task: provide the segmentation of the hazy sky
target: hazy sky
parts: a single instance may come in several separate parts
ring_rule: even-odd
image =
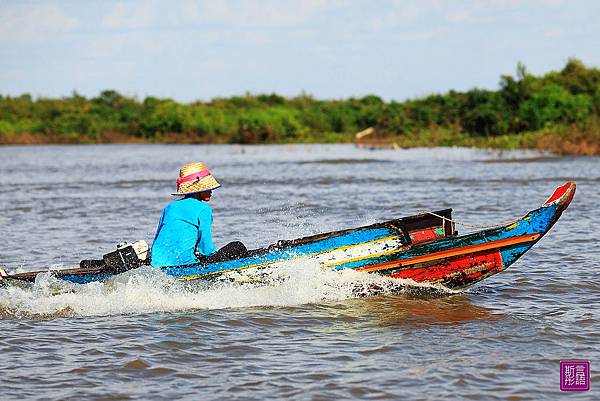
[[[276,93],[291,96],[306,92],[320,98],[342,98],[371,94],[398,100],[456,89],[497,88],[500,74],[514,74],[517,62],[522,61],[531,72],[538,74],[563,67],[569,57],[578,57],[587,65],[600,66],[600,1],[522,0],[439,1],[345,0],[291,0],[205,1],[201,0],[141,1],[0,1],[0,95],[67,96],[74,90],[87,96],[95,96],[103,89],[114,89],[131,96],[173,97],[181,102],[246,93]]]

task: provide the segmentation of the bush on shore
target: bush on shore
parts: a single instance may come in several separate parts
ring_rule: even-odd
[[[184,104],[172,100],[149,97],[141,100],[110,90],[103,91],[99,96],[89,99],[76,93],[60,99],[34,98],[27,94],[15,97],[0,95],[0,143],[55,143],[152,142],[226,143],[351,142],[354,133],[368,127],[375,127],[378,140],[392,139],[407,145],[440,145],[489,143],[507,147],[541,142],[530,138],[551,135],[564,141],[570,139],[589,142],[588,148],[597,146],[600,124],[600,69],[587,67],[578,59],[570,59],[562,70],[550,72],[539,77],[528,73],[524,65],[518,64],[516,76],[501,76],[498,91],[475,89],[464,92],[453,91],[400,102],[386,102],[374,95],[343,100],[319,100],[305,94],[291,98],[270,94],[236,96]]]

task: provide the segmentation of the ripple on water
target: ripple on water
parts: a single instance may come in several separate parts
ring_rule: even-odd
[[[80,259],[101,255],[123,239],[151,238],[162,207],[168,202],[180,160],[203,159],[226,185],[214,195],[214,234],[218,245],[235,238],[260,246],[288,238],[359,225],[439,207],[453,207],[457,220],[479,223],[513,218],[542,203],[556,185],[575,178],[579,193],[552,231],[510,269],[461,294],[429,289],[394,290],[369,298],[356,298],[356,285],[370,286],[372,276],[313,271],[306,265],[284,282],[263,286],[221,286],[216,288],[185,286],[149,270],[130,274],[103,285],[67,286],[42,277],[32,288],[0,288],[0,366],[3,396],[14,399],[231,399],[456,399],[489,400],[554,399],[558,397],[558,361],[567,359],[599,360],[600,286],[596,278],[600,265],[594,231],[600,224],[598,213],[600,170],[599,158],[557,158],[526,152],[500,154],[466,149],[424,149],[374,152],[347,146],[266,147],[134,146],[0,148],[4,179],[0,183],[0,204],[5,206],[2,256],[0,262],[26,269],[54,264],[74,267]],[[600,376],[592,371],[592,390],[600,385]],[[28,192],[17,190],[21,182],[31,182]],[[590,400],[595,392],[570,397]],[[45,181],[35,181],[43,172]]]

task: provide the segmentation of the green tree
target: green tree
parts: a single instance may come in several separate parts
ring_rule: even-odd
[[[569,91],[562,87],[555,84],[551,84],[544,87],[539,91],[533,94],[531,98],[522,104],[519,113],[523,121],[527,122],[527,128],[533,130],[539,129],[547,126],[553,123],[573,123],[583,120],[590,115],[592,108],[592,99],[586,95],[572,95]]]

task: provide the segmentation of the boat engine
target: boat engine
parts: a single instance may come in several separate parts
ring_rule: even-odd
[[[112,274],[119,274],[129,270],[137,268],[143,265],[149,264],[148,255],[149,247],[145,240],[140,240],[133,243],[134,244],[122,243],[118,244],[116,250],[104,255],[102,260],[83,260],[79,263],[81,268],[101,268]]]

